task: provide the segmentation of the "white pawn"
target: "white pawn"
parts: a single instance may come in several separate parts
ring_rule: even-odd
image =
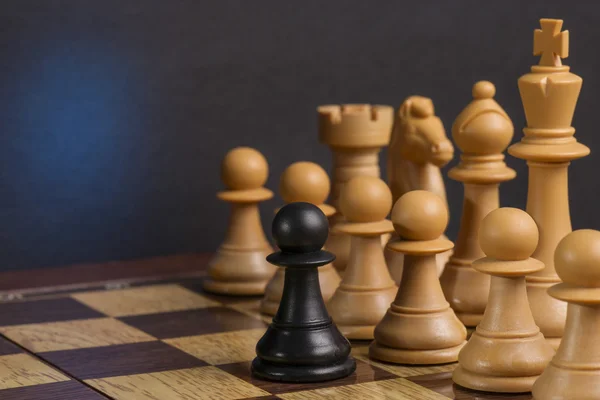
[[[447,206],[441,198],[432,192],[421,190],[416,190],[403,194],[394,205],[391,216],[398,239],[391,240],[387,246],[390,250],[404,253],[404,265],[401,282],[395,299],[375,329],[373,341],[369,349],[369,357],[390,363],[428,365],[449,363],[457,360],[459,351],[465,345],[467,333],[465,326],[460,322],[444,297],[437,274],[436,255],[452,249],[453,243],[440,237],[446,228],[448,221]]]
[[[534,382],[540,375],[554,354],[554,350],[546,340],[534,320],[527,297],[525,276],[543,269],[544,263],[530,257],[537,247],[539,234],[535,221],[524,211],[514,208],[500,208],[491,212],[482,220],[479,232],[479,244],[487,257],[476,260],[472,265],[475,270],[491,276],[489,297],[483,317],[468,342],[459,354],[458,365],[453,374],[454,383],[472,389],[493,392],[518,393],[531,391]]]
[[[376,177],[360,176],[352,179],[343,186],[339,200],[340,210],[347,221],[337,225],[334,230],[351,236],[351,250],[342,281],[327,305],[331,316],[343,335],[352,340],[362,340],[373,339],[374,328],[385,314],[397,291],[397,287],[390,275],[384,258],[381,237],[393,230],[392,222],[386,219],[391,209],[392,199],[390,189],[384,181]]]
[[[258,204],[271,198],[274,194],[263,186],[268,178],[268,164],[263,155],[255,149],[244,147],[237,147],[227,153],[221,164],[221,178],[227,189],[216,194],[219,199],[230,204],[231,208],[226,237],[209,264],[206,278],[203,283],[204,290],[214,293],[240,296],[264,294],[266,285],[278,268],[266,262],[266,257],[273,251],[263,231]]]
[[[600,341],[598,340],[600,331],[600,232],[593,230],[578,230],[569,234],[559,242],[554,257],[556,271],[563,282],[553,286],[548,291],[549,295],[557,299],[568,302],[566,323],[563,338],[554,357],[539,379],[535,382],[532,392],[535,400],[600,400]]]

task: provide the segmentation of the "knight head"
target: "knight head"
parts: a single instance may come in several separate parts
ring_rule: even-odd
[[[438,167],[442,167],[452,160],[454,153],[454,148],[447,136],[441,120],[435,116],[433,103],[431,99],[420,96],[411,96],[405,100],[398,110],[390,147],[390,152],[398,152],[402,158],[420,164],[430,163]]]

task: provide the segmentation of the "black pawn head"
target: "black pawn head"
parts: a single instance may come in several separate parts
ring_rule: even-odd
[[[276,215],[272,224],[272,234],[278,247],[285,253],[307,253],[320,251],[327,239],[329,227],[328,220],[324,213],[316,206],[312,204],[304,202],[295,202],[287,205],[281,208]]]
[[[272,224],[272,234],[278,247],[281,251],[271,254],[267,257],[267,261],[273,264],[284,267],[317,267],[331,262],[335,259],[335,255],[322,249],[328,237],[329,226],[327,217],[317,206],[304,202],[295,202],[282,207],[276,215]]]

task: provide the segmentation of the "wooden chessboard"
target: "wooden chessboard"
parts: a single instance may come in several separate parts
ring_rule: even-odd
[[[357,361],[357,371],[349,377],[335,381],[313,384],[283,384],[254,379],[250,373],[250,362],[255,356],[254,346],[265,330],[270,320],[258,313],[259,298],[236,298],[207,294],[201,289],[202,273],[197,271],[187,275],[178,270],[178,277],[129,278],[86,284],[73,284],[52,288],[43,287],[20,291],[1,291],[0,316],[0,400],[66,400],[133,399],[137,400],[262,399],[418,399],[430,400],[457,399],[531,399],[531,395],[499,395],[480,393],[458,387],[452,383],[451,374],[456,364],[427,367],[398,366],[371,361],[367,356],[368,342],[353,343],[353,354]],[[108,276],[120,275],[113,264]]]

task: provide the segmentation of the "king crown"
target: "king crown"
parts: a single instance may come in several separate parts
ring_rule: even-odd
[[[546,129],[565,129],[571,126],[572,119],[583,80],[577,75],[571,73],[568,66],[562,66],[561,59],[568,56],[568,31],[561,32],[563,20],[540,19],[541,29],[534,30],[534,55],[541,55],[539,65],[533,66],[530,73],[523,76],[519,79],[519,88],[525,111],[528,127]]]
[[[582,79],[578,76],[569,72],[565,72],[557,76],[535,76],[536,74],[525,75],[519,79],[519,87],[527,121],[528,127],[545,129],[566,128],[570,127],[579,95],[582,83]]]
[[[568,66],[562,66],[560,58],[568,57],[568,31],[560,32],[562,21],[543,19],[539,21],[542,28],[534,31],[534,55],[541,55],[539,65],[531,66],[531,72],[519,77],[518,85],[527,121],[527,126],[523,131],[525,135],[520,142],[512,145],[507,152],[518,158],[534,161],[551,162],[562,162],[569,161],[583,157],[589,154],[590,150],[574,138],[575,129],[571,126],[572,120],[582,84],[582,78],[570,72]]]
[[[533,52],[536,56],[540,55],[539,66],[558,67],[562,66],[561,58],[567,58],[569,53],[569,31],[560,32],[564,21],[555,19],[540,19],[541,29],[534,30],[534,48]]]

